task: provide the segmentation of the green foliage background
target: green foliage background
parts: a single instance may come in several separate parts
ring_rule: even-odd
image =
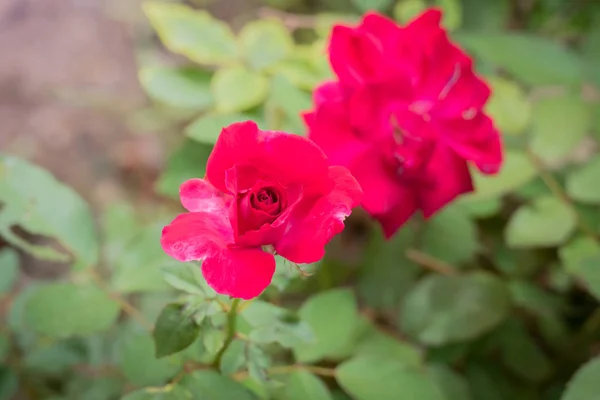
[[[592,400],[600,398],[600,156],[600,3],[563,0],[323,0],[266,0],[251,13],[227,22],[212,17],[203,2],[147,1],[142,9],[169,55],[160,59],[140,57],[139,79],[153,104],[135,116],[137,123],[164,127],[174,148],[155,190],[165,199],[150,212],[142,212],[121,202],[105,210],[91,210],[79,195],[39,167],[7,154],[0,154],[0,311],[0,399],[11,399],[18,390],[35,399],[362,400],[480,400],[523,399]],[[328,32],[334,22],[357,20],[362,12],[375,8],[403,23],[431,4],[445,9],[444,23],[456,41],[471,52],[495,91],[487,108],[505,137],[506,164],[496,177],[475,176],[477,191],[458,200],[428,222],[416,217],[388,243],[360,211],[351,217],[346,232],[331,243],[327,257],[318,265],[302,266],[302,273],[280,260],[273,284],[261,299],[240,303],[214,293],[204,282],[197,265],[177,263],[165,256],[159,245],[160,228],[178,212],[177,193],[181,181],[204,174],[203,167],[222,125],[251,118],[263,128],[305,134],[298,112],[311,108],[310,93],[315,85],[331,76],[325,51]],[[23,288],[16,286],[24,254],[70,267],[60,281],[35,281]],[[28,241],[14,228],[53,240]]]

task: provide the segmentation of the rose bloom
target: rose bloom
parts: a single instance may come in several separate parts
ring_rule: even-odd
[[[161,244],[165,252],[179,261],[203,260],[201,270],[208,284],[218,293],[244,299],[256,297],[269,285],[275,270],[274,252],[295,263],[313,263],[324,257],[324,247],[332,237],[344,229],[343,221],[360,202],[362,193],[359,185],[346,168],[339,166],[329,166],[327,158],[320,148],[307,138],[281,132],[259,130],[253,121],[232,124],[223,129],[208,160],[205,179],[192,179],[182,184],[180,191],[181,203],[190,212],[178,215],[162,232]]]
[[[472,60],[450,40],[440,24],[441,14],[438,10],[430,9],[403,28],[383,16],[372,13],[365,15],[358,27],[335,26],[330,39],[329,52],[331,66],[337,77],[337,81],[325,83],[314,92],[315,109],[303,116],[309,129],[309,137],[323,149],[332,163],[348,167],[364,190],[363,208],[381,223],[386,236],[391,237],[419,208],[428,218],[459,195],[472,191],[473,187],[467,161],[472,162],[483,173],[492,174],[498,171],[502,162],[502,151],[500,137],[490,118],[482,111],[491,90],[473,71]]]

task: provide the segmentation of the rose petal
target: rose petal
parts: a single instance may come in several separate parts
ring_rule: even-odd
[[[218,189],[231,194],[231,190],[226,183],[226,173],[233,167],[249,167],[258,175],[254,178],[277,182],[283,185],[290,183],[299,183],[303,185],[306,191],[313,191],[317,192],[329,189],[322,180],[327,175],[327,158],[320,148],[314,143],[305,137],[274,131],[261,131],[254,122],[248,121],[233,124],[223,129],[216,143],[207,163],[207,179]],[[249,176],[245,176],[245,180],[250,180]]]
[[[259,296],[271,282],[276,266],[274,255],[265,252],[258,248],[231,248],[213,254],[202,263],[202,273],[209,286],[213,288],[217,293],[243,299],[250,299]]]
[[[231,225],[228,220],[226,212],[221,213],[193,212],[178,215],[170,224],[164,227],[162,231],[161,242],[163,249],[167,254],[176,259],[183,262],[205,259],[227,247],[228,244],[233,243],[233,233]]]
[[[213,212],[221,210],[226,207],[226,203],[230,202],[231,198],[226,198],[223,193],[218,191],[207,181],[203,179],[190,179],[182,184],[179,189],[181,202],[186,209],[191,212]]]
[[[469,170],[465,161],[450,148],[440,143],[433,152],[432,157],[423,174],[423,179],[425,183],[419,192],[419,206],[423,210],[423,214],[426,218],[430,217],[461,194],[467,193],[473,191],[473,186]]]
[[[325,254],[325,246],[334,236],[342,231],[344,227],[343,221],[360,202],[362,195],[362,191],[358,183],[346,168],[339,166],[329,167],[329,177],[334,183],[332,191],[326,196],[313,201],[306,201],[298,205],[290,217],[284,236],[275,245],[276,252],[285,258],[296,263],[311,263],[320,260]]]
[[[405,200],[399,204],[386,214],[380,215],[375,215],[374,217],[380,224],[384,233],[385,238],[388,239],[392,237],[412,216],[418,209],[417,197],[413,196],[405,196]]]
[[[494,127],[493,122],[488,116],[480,112],[473,118],[469,120],[460,118],[461,119],[445,120],[441,121],[437,129],[443,133],[443,139],[455,152],[466,160],[474,162],[480,171],[485,174],[493,174],[498,172],[503,162],[503,157],[501,137],[497,129]]]

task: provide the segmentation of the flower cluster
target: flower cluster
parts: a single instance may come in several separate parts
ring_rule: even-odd
[[[269,285],[275,270],[274,253],[296,263],[314,263],[323,257],[325,245],[344,228],[343,221],[359,204],[380,223],[387,237],[391,237],[418,209],[428,218],[459,195],[473,190],[468,161],[485,174],[498,172],[502,162],[500,135],[483,109],[491,90],[473,71],[472,60],[450,40],[440,24],[441,12],[429,10],[403,28],[378,14],[367,14],[357,27],[335,26],[331,35],[329,59],[338,80],[323,84],[314,91],[315,109],[304,114],[309,138],[280,132],[262,131],[252,121],[237,123],[223,129],[208,160],[205,179],[191,179],[180,186],[181,203],[190,212],[179,215],[163,230],[161,244],[168,254],[180,261],[202,260],[202,272],[208,284],[219,293],[245,299],[256,297]]]
[[[391,237],[419,208],[427,218],[459,195],[473,190],[467,161],[473,162],[479,170],[486,174],[497,172],[502,162],[500,137],[491,120],[483,111],[491,90],[473,71],[472,60],[451,41],[440,25],[441,13],[432,8],[404,27],[399,27],[387,18],[374,14],[365,15],[358,27],[335,26],[332,33],[329,50],[330,63],[337,77],[336,82],[328,82],[317,88],[314,94],[315,110],[304,115],[309,131],[309,137],[325,151],[332,163],[347,166],[364,189],[363,208],[381,223],[386,236]]]

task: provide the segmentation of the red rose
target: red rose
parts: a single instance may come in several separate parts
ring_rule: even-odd
[[[362,206],[381,223],[388,238],[419,208],[427,218],[459,195],[474,190],[466,161],[472,161],[484,174],[497,173],[502,162],[501,139],[491,120],[483,111],[491,90],[473,71],[471,59],[450,41],[445,31],[440,27],[441,13],[436,10],[429,10],[403,28],[377,14],[367,14],[357,28],[335,26],[330,41],[330,62],[338,80],[324,84],[314,92],[315,110],[304,115],[312,139],[324,150],[332,163],[347,166],[365,191]]]
[[[333,236],[341,232],[344,226],[343,221],[360,202],[362,192],[359,185],[346,168],[337,166],[330,167],[324,153],[310,139],[281,132],[261,131],[253,121],[234,124],[223,129],[208,160],[205,179],[193,179],[183,183],[180,189],[181,202],[189,212],[178,216],[163,229],[161,243],[165,252],[179,261],[203,260],[202,272],[208,284],[218,293],[246,299],[256,297],[270,284],[275,268],[273,251],[295,263],[309,263],[318,261],[325,253],[324,247]]]

